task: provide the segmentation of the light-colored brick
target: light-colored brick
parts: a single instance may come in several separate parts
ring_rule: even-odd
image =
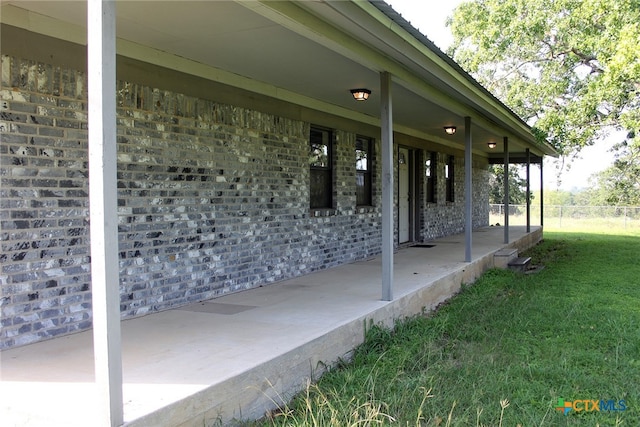
[[[311,212],[309,206],[308,135],[312,124],[119,80],[117,88],[118,211],[121,305],[123,317],[133,317],[282,280],[376,255],[381,247],[380,164],[374,161],[373,207],[356,207],[355,134],[335,128],[334,210]],[[86,76],[81,72],[2,56],[2,81],[15,84],[11,91],[2,91],[10,100],[7,117],[24,120],[8,122],[0,146],[2,157],[0,175],[3,179],[0,219],[3,232],[1,273],[3,333],[0,337],[0,349],[90,328],[91,324],[88,206],[88,185]],[[423,240],[461,231],[464,223],[464,167],[460,156],[455,167],[455,203],[419,204],[418,235]],[[488,196],[481,182],[488,172],[480,166],[474,168],[474,227],[488,223]],[[438,201],[444,201],[444,179],[438,179]],[[374,153],[380,153],[380,142],[374,141]],[[443,168],[446,156],[441,153],[438,158]],[[26,116],[32,111],[35,121]]]

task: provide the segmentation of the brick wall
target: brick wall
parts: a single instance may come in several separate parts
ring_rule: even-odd
[[[446,182],[444,176],[444,169],[450,155],[438,153],[437,158],[436,197],[437,203],[427,203],[425,199],[425,181],[421,185],[421,191],[423,195],[421,199],[421,205],[423,210],[422,221],[422,227],[420,235],[423,240],[427,240],[464,232],[465,223],[464,210],[465,201],[464,182],[464,159],[461,155],[455,157],[454,172],[454,202],[446,202]],[[473,189],[472,210],[472,224],[474,228],[489,226],[489,206],[488,202],[489,192],[488,182],[489,176],[488,167],[480,162],[474,161],[472,169],[472,185]]]
[[[0,237],[2,248],[0,255],[2,293],[0,297],[2,330],[0,337],[0,348],[32,342],[44,337],[54,336],[90,327],[90,262],[89,258],[86,141],[86,98],[85,77],[81,73],[35,62],[12,60],[2,57],[2,84],[0,112]]]
[[[490,174],[487,164],[473,168],[472,182],[473,192],[472,214],[473,216],[472,225],[474,229],[477,228],[489,226],[489,187],[488,185]]]
[[[308,123],[120,80],[117,88],[118,200],[121,311],[123,317],[133,317],[289,278],[378,254],[381,242],[379,188],[380,165],[374,161],[374,207],[357,208],[355,194],[355,133],[335,129],[335,210],[314,213],[309,210]],[[91,297],[88,192],[86,76],[81,72],[3,55],[0,115],[0,160],[1,320],[0,349],[22,345],[91,327]],[[463,166],[456,171],[456,202],[427,207],[421,236],[427,239],[463,229]],[[474,206],[474,223],[482,225],[488,220],[488,200],[481,182],[474,189],[483,195]],[[474,171],[474,179],[484,177],[483,169]],[[381,149],[376,141],[374,153]]]

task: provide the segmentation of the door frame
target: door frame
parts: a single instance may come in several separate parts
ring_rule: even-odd
[[[397,162],[396,183],[396,213],[398,220],[395,233],[395,238],[399,245],[411,244],[417,240],[417,231],[416,218],[418,218],[417,211],[417,171],[420,169],[417,167],[418,155],[418,149],[408,146],[402,145],[398,145],[396,155]],[[408,165],[409,191],[408,221],[409,235],[409,240],[400,243],[400,205],[399,201],[400,193],[400,170],[399,165],[401,149],[407,150],[408,154],[406,161]]]

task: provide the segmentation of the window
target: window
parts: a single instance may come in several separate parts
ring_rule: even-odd
[[[456,159],[451,154],[448,158],[447,164],[445,166],[446,193],[446,201],[450,202],[454,202],[454,160]]]
[[[312,127],[310,133],[310,153],[309,157],[310,171],[310,208],[315,209],[332,208],[333,177],[332,170],[332,135],[331,131],[324,129]]]
[[[427,152],[427,158],[425,162],[426,191],[426,196],[427,202],[432,203],[436,203],[436,182],[437,160],[437,153],[433,152]]]
[[[356,204],[359,206],[372,206],[372,141],[368,138],[357,136],[356,139],[356,148],[355,152],[356,158]]]

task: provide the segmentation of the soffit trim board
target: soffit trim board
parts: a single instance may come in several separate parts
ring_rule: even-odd
[[[420,88],[421,97],[430,102],[438,104],[441,108],[461,117],[477,114],[477,110],[455,99],[449,94],[430,85],[402,64],[390,58],[383,53],[355,39],[352,34],[347,33],[329,24],[306,9],[290,2],[252,1],[248,2],[238,1],[243,5],[292,31],[344,56],[352,58],[357,57],[358,62],[376,72],[387,71],[393,76],[393,81],[408,88]]]
[[[217,82],[244,89],[279,100],[321,111],[329,110],[344,118],[379,127],[380,122],[378,117],[356,112],[349,108],[345,108],[265,83],[158,50],[122,39],[117,39],[118,53],[123,56],[136,59]],[[80,26],[67,24],[61,25],[61,21],[11,5],[4,5],[3,10],[3,22],[11,23],[33,32],[77,43],[86,46],[86,29]],[[435,102],[443,109],[463,117],[471,116],[477,125],[499,135],[505,134],[506,128],[497,127],[469,107],[453,100],[398,64],[393,64],[398,73],[402,72],[407,78],[403,81],[401,76],[394,80],[405,87],[418,88],[422,98],[431,102]],[[431,140],[440,136],[395,124],[394,127],[403,133],[411,134]]]
[[[116,42],[118,55],[138,60],[228,85],[240,88],[283,101],[323,111],[332,111],[337,115],[379,127],[381,122],[379,118],[360,113],[296,93],[271,85],[169,53],[130,41],[118,38]],[[68,23],[34,12],[11,5],[4,5],[2,9],[2,23],[50,37],[86,46],[86,28]],[[394,125],[405,133],[411,129],[402,126]]]
[[[470,116],[477,122],[488,124],[502,121],[495,115],[473,102],[465,103],[453,98],[450,94],[440,90],[429,84],[421,77],[400,62],[391,58],[369,44],[364,43],[352,33],[331,25],[309,7],[304,7],[288,2],[271,2],[267,1],[253,2],[238,2],[271,20],[342,55],[357,59],[362,64],[375,71],[385,70],[391,73],[395,82],[413,90],[419,88],[420,96],[461,117]],[[515,136],[524,143],[536,148],[540,145],[531,132],[529,127],[516,120],[509,114],[504,115],[499,106],[492,106],[500,111],[498,115],[506,118],[512,122],[513,126],[503,122],[497,135]],[[368,6],[372,9],[370,13],[365,10],[355,9],[362,18],[386,31],[389,27],[400,28],[399,25],[372,5],[364,2],[338,2],[345,7],[355,4],[359,7]],[[357,22],[342,13],[345,19],[362,28],[367,26]],[[387,22],[387,27],[380,21],[372,20],[371,12]],[[321,5],[329,4],[333,8],[336,3],[322,2]],[[365,28],[366,33],[371,34],[373,30]],[[545,151],[554,152],[549,147]],[[466,101],[472,100],[462,97]]]
[[[347,20],[354,5],[362,10],[357,17],[351,19],[351,24],[365,27],[371,36],[378,39],[419,67],[422,71],[435,77],[442,84],[460,95],[463,105],[485,119],[486,122],[499,123],[499,127],[504,128],[513,134],[518,135],[519,139],[549,155],[557,156],[556,150],[547,143],[540,143],[532,134],[531,127],[507,106],[481,85],[426,37],[414,29],[414,32],[409,31],[387,14],[377,5],[383,2],[373,0],[369,2],[325,2],[333,8],[341,11]],[[364,25],[359,23],[372,18],[378,20],[384,29],[392,31],[405,43],[411,46],[410,52],[402,48],[403,44],[392,45],[392,41],[383,40],[378,36],[382,31],[372,31],[373,25]],[[463,90],[457,89],[452,86],[450,78],[462,85]],[[430,69],[429,64],[442,72],[437,74]],[[385,2],[385,7],[391,9]],[[407,22],[408,27],[413,27]],[[429,44],[433,45],[432,49]]]
[[[384,24],[384,20],[393,24],[383,25],[393,32],[406,43],[410,45],[414,50],[413,52],[406,52],[405,56],[422,67],[420,58],[426,58],[443,72],[437,75],[432,72],[442,82],[466,98],[470,98],[468,91],[484,102],[512,124],[521,129],[528,131],[530,127],[513,111],[478,82],[453,60],[443,52],[426,36],[420,33],[417,29],[413,32],[407,30],[404,26],[397,22],[382,9],[392,8],[382,1],[372,0],[368,2],[356,2],[355,4],[364,10],[371,16],[377,19]],[[452,85],[449,78],[453,78],[456,83],[461,84],[466,93]],[[396,12],[398,19],[405,20],[408,26],[413,28],[409,22]],[[426,45],[426,41],[433,46]],[[424,37],[425,41],[419,39]]]
[[[432,76],[439,83],[445,86],[445,90],[450,91],[449,96],[457,94],[462,103],[482,112],[482,114],[502,123],[516,133],[527,135],[533,140],[529,127],[513,112],[474,80],[461,68],[451,66],[452,60],[446,61],[439,55],[370,2],[325,2],[331,7],[355,25],[360,27],[379,43],[389,47],[385,54],[394,56],[399,63],[416,65],[413,72],[417,74],[425,73]],[[382,29],[390,31],[396,36],[396,40],[392,40],[388,37],[383,38],[378,35],[382,33]],[[365,20],[372,18],[377,21],[375,26],[368,23],[364,24]]]
[[[86,29],[80,26],[64,22],[64,26],[59,24],[62,22],[47,16],[18,7],[12,4],[1,5],[1,22],[5,24],[10,25],[44,35],[86,46],[87,44],[87,33]]]
[[[283,101],[322,111],[330,111],[335,115],[348,119],[354,120],[379,127],[379,119],[375,117],[313,98],[273,85],[236,74],[175,55],[125,40],[118,39],[118,54],[158,66],[168,68],[220,83],[235,87]]]
[[[322,111],[331,111],[335,114],[343,117],[379,127],[380,123],[378,118],[309,97],[275,86],[181,57],[130,41],[118,38],[116,42],[118,55],[130,58],[204,78],[213,81],[244,89],[280,100]],[[85,46],[87,41],[85,28],[67,23],[63,23],[56,19],[10,5],[4,5],[2,9],[2,23],[24,29],[35,33]]]
[[[336,113],[339,107],[329,104],[322,104],[318,101],[295,93],[290,93],[276,87],[265,85],[259,82],[161,51],[120,39],[117,42],[119,57],[128,58],[185,74],[249,91],[258,94],[313,110],[326,112],[331,110],[331,114],[341,118],[365,124],[380,129],[380,118],[348,110],[342,115]],[[458,145],[445,138],[416,130],[412,128],[394,123],[394,131],[403,134],[411,135],[423,140],[437,142],[444,145]],[[86,45],[81,44],[14,26],[2,22],[2,28],[14,28],[24,31],[28,31],[39,36],[52,38],[67,43],[71,43],[86,52]],[[28,58],[40,61],[43,58]],[[304,101],[314,101],[317,105],[310,105],[313,103]],[[302,117],[300,120],[305,121]],[[5,43],[9,42],[5,39]]]

